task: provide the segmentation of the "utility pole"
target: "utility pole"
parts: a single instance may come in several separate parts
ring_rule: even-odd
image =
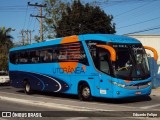
[[[25,32],[27,36],[26,40],[26,44],[29,44],[29,39],[28,34],[28,30],[23,31]]]
[[[33,31],[34,33],[34,30],[21,30],[20,34],[21,34],[23,35],[18,37],[22,37],[22,45],[29,44],[31,44],[32,34]],[[24,34],[24,32],[26,35],[26,43],[24,37],[25,39]]]
[[[34,32],[34,30],[30,31],[32,30],[27,31],[29,32],[30,38],[30,44],[32,43],[31,39],[32,41],[32,32]]]
[[[33,14],[29,15],[32,17],[36,17],[40,18],[40,42],[44,41],[43,40],[43,29],[42,18],[45,18],[45,16],[42,16],[42,8],[48,6],[45,4],[37,4],[39,3],[32,4],[29,2],[28,1],[28,5],[31,6],[39,7],[40,9],[40,15],[31,15]]]
[[[22,36],[18,36],[22,38],[22,45],[26,44],[24,42],[24,30],[21,30],[20,33]]]

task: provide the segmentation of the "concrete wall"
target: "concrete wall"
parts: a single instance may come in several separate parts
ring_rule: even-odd
[[[144,47],[145,46],[150,46],[156,49],[158,53],[158,55],[159,57],[157,62],[160,63],[160,35],[127,35],[127,36],[135,38],[139,40],[139,42],[140,40]],[[146,49],[147,54],[151,55],[153,58],[153,53],[151,51],[147,50]]]

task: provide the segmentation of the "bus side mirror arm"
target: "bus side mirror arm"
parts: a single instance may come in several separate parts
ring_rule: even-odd
[[[116,61],[116,52],[114,48],[110,46],[106,45],[101,45],[97,44],[96,46],[102,48],[103,48],[109,51],[111,56],[111,59],[112,61]]]
[[[158,58],[158,54],[157,51],[153,48],[149,46],[144,46],[144,48],[149,50],[153,52],[154,56],[154,60],[156,60],[157,62]]]

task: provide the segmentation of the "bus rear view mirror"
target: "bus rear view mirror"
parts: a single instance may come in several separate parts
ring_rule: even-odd
[[[97,45],[99,44],[95,45],[98,47],[103,48],[109,51],[111,56],[111,60],[114,61],[116,61],[116,52],[114,48],[110,46],[106,45]]]
[[[154,60],[157,61],[158,59],[158,55],[157,51],[153,48],[149,46],[144,46],[144,48],[149,50],[153,52],[154,56]]]

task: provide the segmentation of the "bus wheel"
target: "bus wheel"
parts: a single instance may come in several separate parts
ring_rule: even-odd
[[[91,91],[89,86],[87,85],[89,84],[84,83],[80,85],[79,86],[78,95],[80,100],[84,101],[88,101],[92,100]]]
[[[31,87],[29,82],[25,82],[24,91],[26,94],[31,94],[32,92]]]

